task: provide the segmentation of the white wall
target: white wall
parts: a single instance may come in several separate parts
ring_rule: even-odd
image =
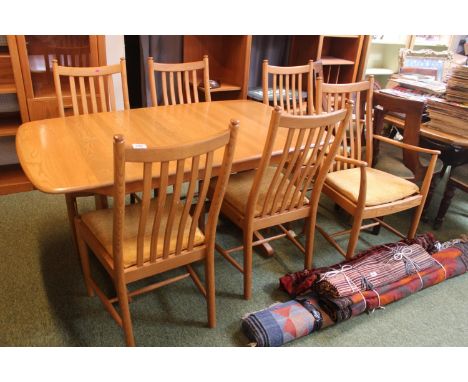
[[[121,57],[125,57],[124,35],[105,35],[107,65],[115,64],[119,63]],[[114,75],[113,78],[115,93],[116,102],[116,106],[118,110],[123,110],[123,97],[122,90],[121,79],[120,75]]]

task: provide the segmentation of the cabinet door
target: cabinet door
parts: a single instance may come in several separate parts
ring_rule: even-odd
[[[17,36],[18,47],[30,119],[34,120],[57,117],[58,113],[52,70],[52,60],[56,59],[61,66],[100,66],[105,64],[104,36],[33,36]],[[68,83],[63,82],[62,87],[65,107],[71,107],[71,100]]]

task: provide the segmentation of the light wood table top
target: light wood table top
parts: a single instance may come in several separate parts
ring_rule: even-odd
[[[254,168],[258,165],[267,136],[272,108],[259,102],[243,100],[237,100],[185,105],[164,106],[50,119],[29,122],[20,126],[16,139],[17,153],[24,171],[36,188],[46,193],[65,193],[103,188],[113,184],[113,135],[123,134],[127,144],[141,143],[151,147],[174,145],[202,139],[215,133],[228,128],[230,119],[239,119],[240,126],[233,164],[233,172]],[[142,179],[142,166],[138,164],[128,164],[126,171],[128,182],[136,182]],[[274,151],[279,155],[283,149],[285,138],[280,130]],[[215,153],[214,164],[218,169],[222,161],[222,151]],[[154,178],[158,176],[156,168],[153,173]]]

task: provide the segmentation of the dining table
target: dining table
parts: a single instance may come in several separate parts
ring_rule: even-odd
[[[240,125],[232,168],[233,173],[256,168],[259,164],[268,132],[272,107],[251,100],[230,100],[222,101],[141,108],[48,119],[28,122],[21,125],[16,136],[16,147],[20,163],[26,175],[37,189],[46,193],[59,194],[87,191],[109,194],[113,181],[113,137],[118,134],[122,134],[127,145],[141,144],[151,147],[173,146],[201,140],[228,128],[231,119],[240,120]],[[129,163],[126,168],[126,180],[129,185],[135,185],[128,190],[137,189],[143,175],[142,165]],[[281,155],[287,135],[280,131],[276,140],[272,158]],[[214,154],[214,177],[222,164],[222,150]],[[158,178],[158,169],[154,166],[153,178]]]

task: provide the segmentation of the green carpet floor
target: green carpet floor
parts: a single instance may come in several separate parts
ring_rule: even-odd
[[[82,279],[78,258],[74,251],[67,219],[64,197],[45,194],[36,191],[0,197],[0,291],[0,346],[124,346],[122,331],[103,308],[97,297],[87,297]],[[302,255],[290,242],[285,239],[272,242],[277,254],[270,258],[254,253],[254,283],[253,298],[249,301],[242,300],[242,275],[218,255],[216,263],[217,311],[218,326],[215,330],[206,328],[206,304],[190,279],[185,280],[135,298],[131,305],[136,343],[141,346],[244,346],[249,343],[240,328],[240,318],[247,313],[262,309],[277,301],[287,301],[287,295],[278,289],[278,278],[286,273],[302,269]],[[287,346],[468,346],[468,276],[463,275],[430,288],[368,315],[364,314],[343,323],[295,341]],[[458,191],[442,228],[435,232],[437,239],[444,241],[468,232],[468,210],[467,195]],[[316,266],[331,265],[343,259],[317,234],[314,262]],[[332,204],[324,199],[319,218],[320,224],[333,230],[347,224],[349,220],[334,210]],[[239,243],[240,231],[223,219],[219,226],[219,240],[226,245]],[[394,235],[382,230],[379,236],[363,233],[359,243],[359,250],[375,244],[398,240]],[[387,220],[405,229],[409,226],[410,213],[402,213]],[[97,280],[110,291],[110,283],[94,262]],[[441,184],[429,212],[429,217],[432,221],[439,204]],[[431,231],[431,225],[421,223],[419,232]],[[82,208],[92,207],[92,200],[83,200]]]

